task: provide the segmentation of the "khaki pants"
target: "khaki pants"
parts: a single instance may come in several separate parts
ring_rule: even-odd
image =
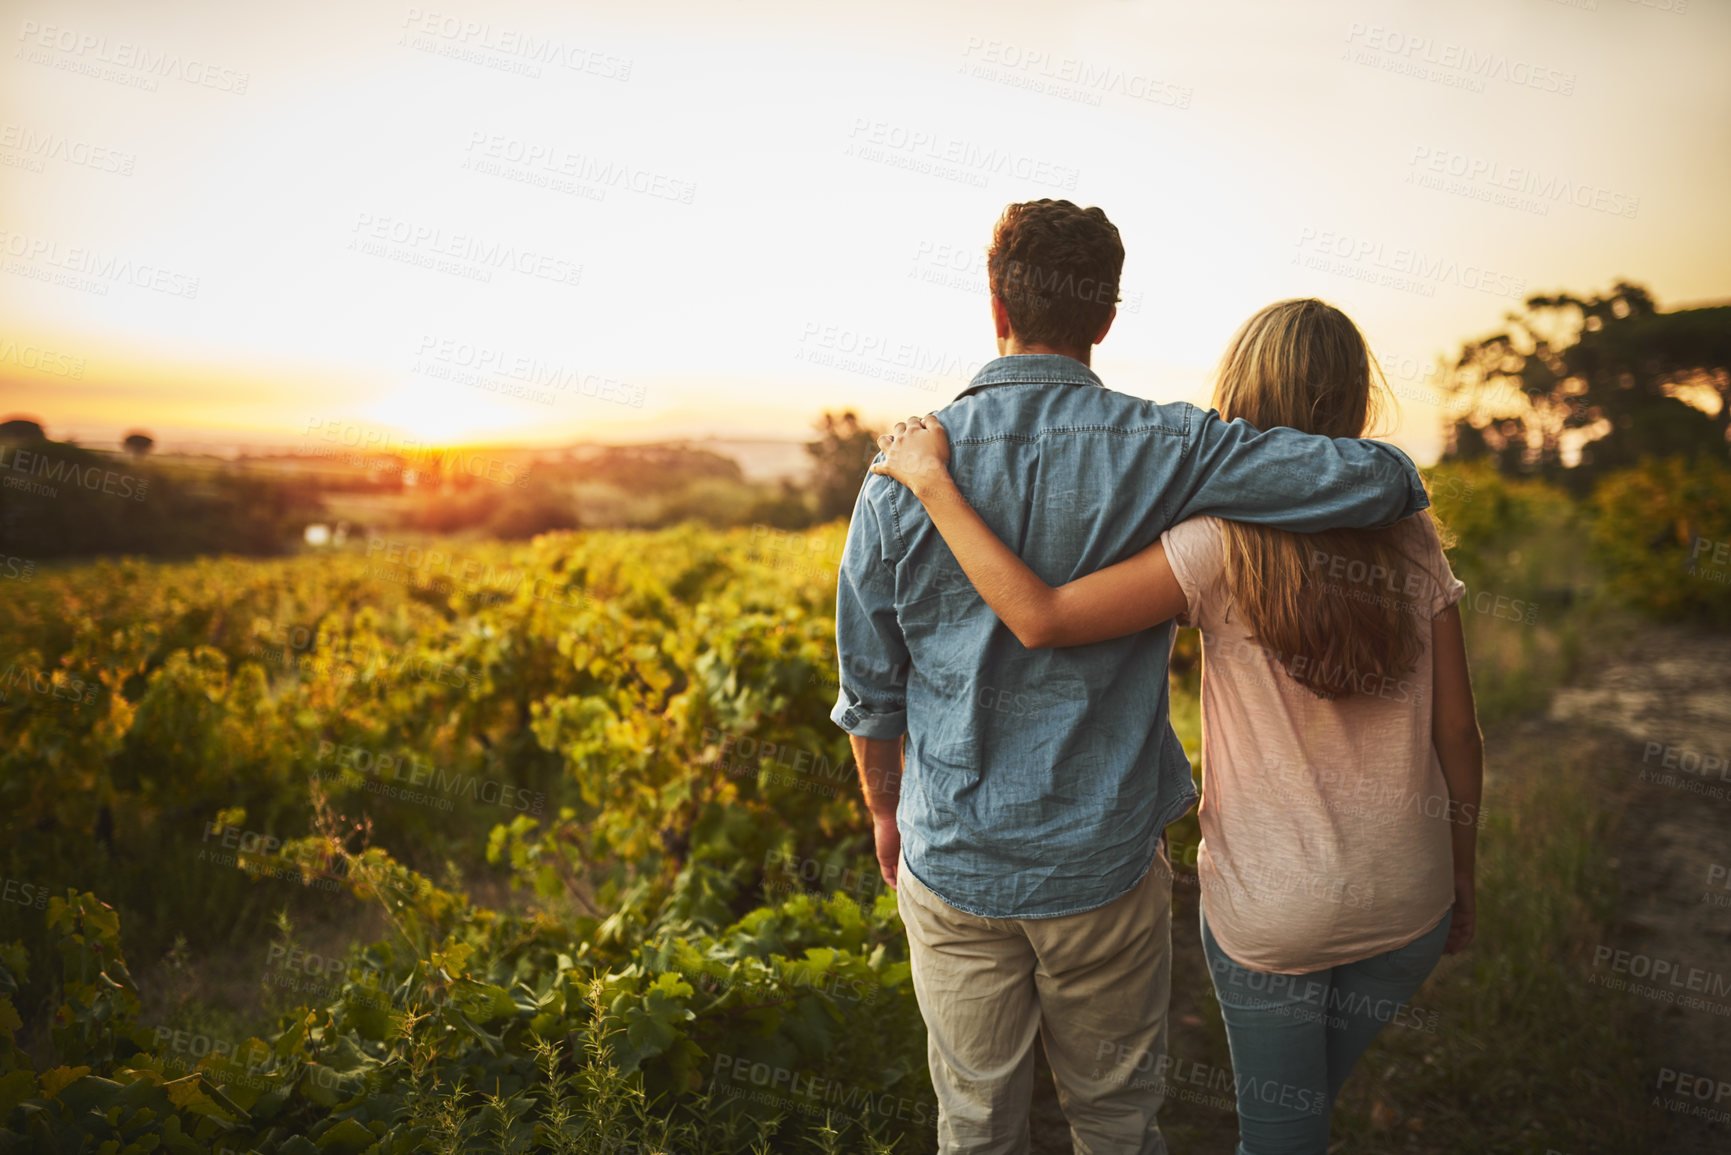
[[[928,1061],[939,1104],[938,1139],[941,1153],[1021,1155],[1029,1150],[1028,1119],[1035,1065],[1033,1046],[1036,1032],[1043,1042],[1077,1155],[1163,1155],[1166,1149],[1155,1118],[1163,1100],[1170,973],[1171,870],[1163,844],[1147,875],[1132,891],[1104,907],[1074,915],[1035,919],[989,919],[951,908],[900,864],[897,901],[909,938],[914,990],[928,1030]]]

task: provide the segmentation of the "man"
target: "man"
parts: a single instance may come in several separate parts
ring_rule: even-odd
[[[979,598],[917,501],[898,482],[872,475],[860,490],[840,567],[836,632],[841,689],[831,718],[851,735],[884,879],[898,890],[939,1109],[938,1136],[942,1152],[1025,1152],[1036,1033],[1041,1036],[1078,1152],[1096,1155],[1164,1152],[1156,1117],[1162,1098],[1170,967],[1170,876],[1162,830],[1196,801],[1188,761],[1168,722],[1169,623],[1120,639],[1064,649],[1027,651]],[[1100,209],[1047,200],[1010,205],[997,223],[988,265],[999,354],[940,415],[951,445],[951,471],[963,496],[1036,573],[1055,586],[1129,557],[1182,519],[1208,514],[1302,531],[1389,524],[1429,505],[1419,475],[1405,456],[1391,446],[1225,423],[1189,404],[1158,404],[1107,390],[1087,364],[1113,322],[1124,253],[1117,231]]]

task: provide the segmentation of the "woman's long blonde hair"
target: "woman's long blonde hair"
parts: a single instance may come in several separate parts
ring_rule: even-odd
[[[1412,669],[1425,648],[1417,605],[1363,580],[1341,581],[1337,574],[1410,575],[1411,560],[1402,545],[1411,531],[1402,524],[1378,530],[1341,530],[1304,534],[1227,521],[1225,574],[1229,594],[1249,633],[1276,656],[1286,673],[1319,697],[1332,699]],[[1242,418],[1261,431],[1281,426],[1332,437],[1359,437],[1384,410],[1388,388],[1356,325],[1338,309],[1313,298],[1273,303],[1249,318],[1232,339],[1218,371],[1212,403],[1226,421]]]

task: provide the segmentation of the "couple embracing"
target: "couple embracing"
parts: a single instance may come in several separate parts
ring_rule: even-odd
[[[839,574],[837,632],[841,687],[832,719],[851,735],[884,879],[898,890],[938,1104],[942,1152],[1026,1152],[1036,1034],[1043,1044],[1078,1154],[1145,1155],[1166,1151],[1156,1119],[1165,1091],[1172,871],[1163,829],[1198,801],[1187,758],[1169,723],[1168,659],[1177,624],[1202,630],[1201,942],[1228,1033],[1243,1155],[1326,1151],[1330,1108],[1356,1060],[1415,994],[1442,954],[1465,948],[1474,930],[1473,865],[1482,758],[1453,579],[1419,474],[1398,449],[1360,438],[1377,404],[1374,367],[1360,332],[1344,314],[1314,299],[1277,302],[1243,324],[1221,362],[1210,411],[1114,393],[1088,367],[1111,325],[1125,250],[1102,210],[1047,199],[1008,206],[996,226],[988,262],[998,352],[951,405],[888,433],[855,507]]]

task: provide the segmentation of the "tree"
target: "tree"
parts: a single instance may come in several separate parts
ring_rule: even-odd
[[[783,480],[776,496],[761,499],[753,505],[745,519],[754,525],[761,524],[780,529],[801,529],[813,524],[815,516],[803,490],[792,481]]]
[[[45,432],[40,422],[23,418],[12,418],[0,423],[0,440],[32,443],[46,440]]]
[[[837,414],[826,411],[814,426],[819,434],[818,440],[807,443],[806,448],[813,461],[811,487],[815,497],[818,521],[825,521],[850,515],[862,484],[868,474],[870,464],[877,454],[877,433],[861,425],[856,414],[850,410]]]
[[[25,471],[32,486],[0,488],[0,552],[31,558],[66,558],[129,554],[181,558],[221,552],[265,557],[291,551],[309,522],[329,520],[311,480],[223,472],[219,480],[158,473],[137,465],[120,466],[111,456],[67,442],[45,440],[33,444]]]
[[[142,458],[150,453],[154,445],[154,439],[141,431],[134,431],[125,437],[122,444],[125,451],[130,455],[136,458]]]
[[[488,530],[497,538],[504,541],[525,541],[545,532],[580,529],[581,524],[569,501],[545,485],[532,486],[526,493],[508,495],[487,523]]]
[[[1448,457],[1492,459],[1507,476],[1540,476],[1585,491],[1596,477],[1649,456],[1725,457],[1731,421],[1731,305],[1661,312],[1645,287],[1621,280],[1608,294],[1583,298],[1566,293],[1528,298],[1524,313],[1510,313],[1506,330],[1464,346],[1453,369],[1451,385],[1461,412],[1451,429]]]

